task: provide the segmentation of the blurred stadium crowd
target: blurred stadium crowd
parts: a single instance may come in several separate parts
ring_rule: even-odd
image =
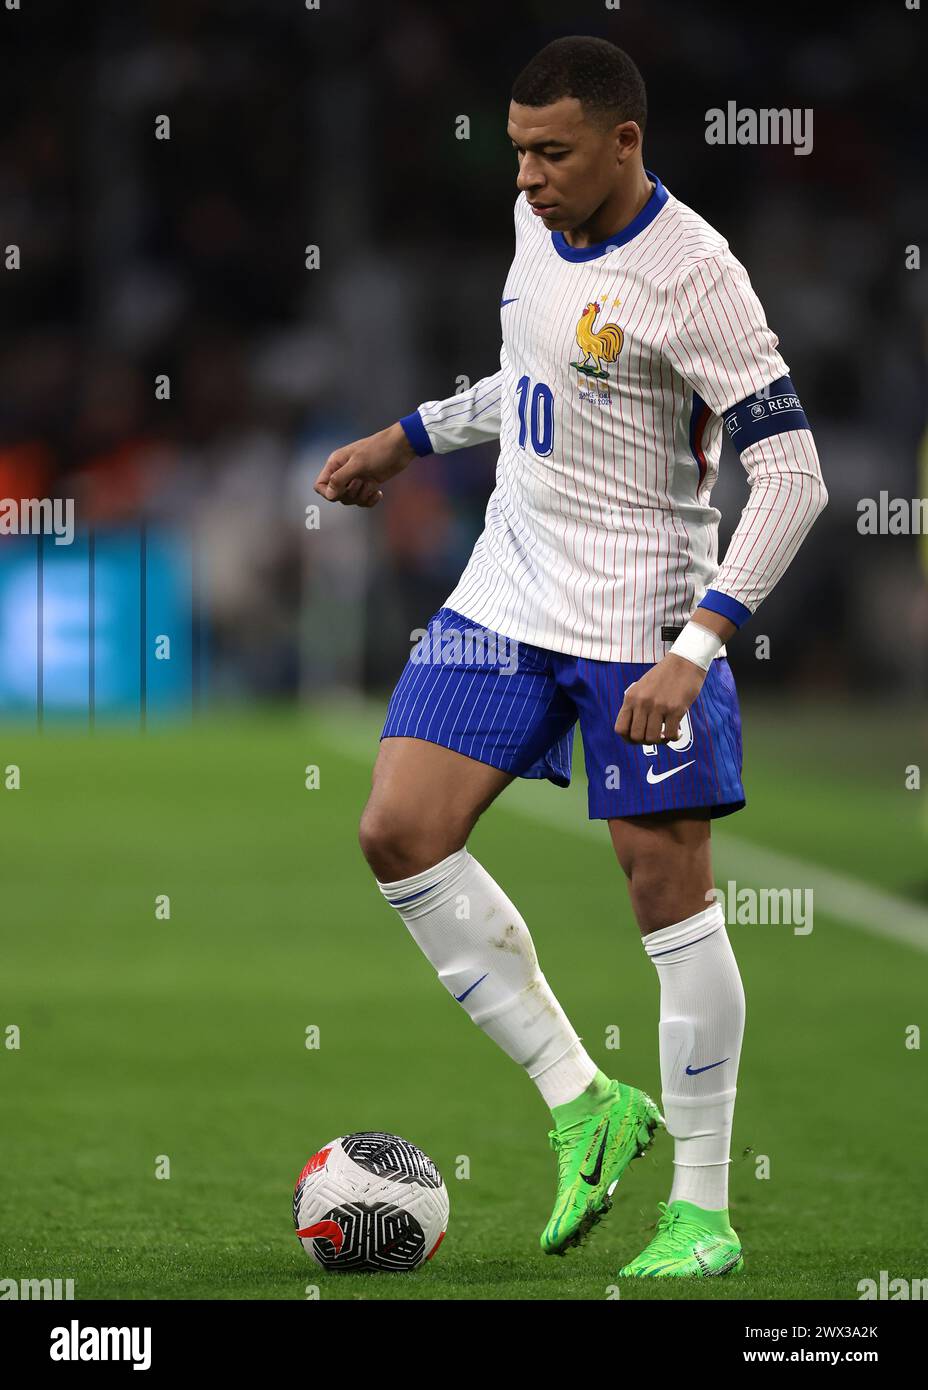
[[[0,131],[0,208],[4,244],[21,247],[22,269],[3,271],[0,497],[74,496],[79,525],[118,529],[144,521],[189,532],[201,549],[217,689],[254,696],[389,686],[404,662],[410,636],[449,593],[479,531],[496,464],[491,447],[422,461],[392,483],[375,511],[328,506],[311,489],[328,451],[497,369],[499,293],[511,255],[516,162],[504,129],[512,78],[536,49],[564,32],[600,33],[627,48],[644,72],[651,102],[644,163],[719,229],[750,272],[814,429],[831,500],[795,565],[731,653],[742,686],[921,692],[928,680],[928,612],[923,539],[857,534],[857,503],[863,497],[925,495],[926,272],[905,269],[905,247],[925,241],[924,119],[915,118],[923,64],[905,7],[849,6],[841,14],[795,5],[768,11],[663,0],[613,11],[517,1],[509,6],[341,3],[310,11],[291,0],[151,0],[127,6],[34,0],[19,13],[2,13],[6,112]],[[813,108],[814,151],[705,145],[705,112],[734,98],[740,105]],[[723,547],[747,492],[737,456],[727,450],[713,502],[723,510]],[[751,635],[771,636],[773,660],[753,661]],[[306,529],[305,507],[321,506],[320,529]],[[458,115],[470,116],[470,140],[454,138]],[[160,115],[170,116],[171,139],[154,138]],[[155,399],[158,375],[170,377],[170,399]],[[319,269],[305,268],[307,246],[319,246]]]

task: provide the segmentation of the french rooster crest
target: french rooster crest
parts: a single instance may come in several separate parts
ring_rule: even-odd
[[[598,378],[608,378],[607,365],[615,361],[621,352],[624,340],[623,330],[616,324],[608,322],[596,329],[595,320],[601,311],[602,305],[594,300],[587,304],[577,324],[576,341],[583,355],[581,360],[570,364],[586,375]]]

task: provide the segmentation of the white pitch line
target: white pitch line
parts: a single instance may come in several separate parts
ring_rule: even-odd
[[[815,907],[837,922],[928,954],[928,912],[913,902],[812,861],[761,846],[713,827],[713,857],[757,884],[769,887],[800,887],[813,889]],[[493,810],[512,814],[585,838],[595,838],[608,845],[605,822],[588,820],[585,797],[579,790],[559,788],[542,781],[518,779],[494,803]],[[352,759],[373,763],[380,726],[375,733],[372,744],[341,727],[326,726],[325,737],[336,749]]]

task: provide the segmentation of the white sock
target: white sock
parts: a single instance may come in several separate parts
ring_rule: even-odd
[[[421,873],[404,880],[378,884],[385,898],[395,907],[442,982],[480,1028],[528,1072],[549,1108],[576,1099],[591,1083],[597,1070],[540,970],[532,939],[524,920],[503,891],[465,847]]]
[[[674,1178],[670,1201],[683,1199],[710,1211],[727,1209],[731,1134],[745,1013],[744,991],[737,963],[727,934],[721,905],[717,903],[685,920],[645,935],[642,944],[656,967],[660,983],[660,1056],[664,1110],[668,1131],[674,1138]]]

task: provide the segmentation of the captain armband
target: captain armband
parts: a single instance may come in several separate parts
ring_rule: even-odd
[[[785,375],[722,413],[727,436],[739,453],[763,438],[787,431],[810,428],[800,400],[796,394],[790,377]]]

